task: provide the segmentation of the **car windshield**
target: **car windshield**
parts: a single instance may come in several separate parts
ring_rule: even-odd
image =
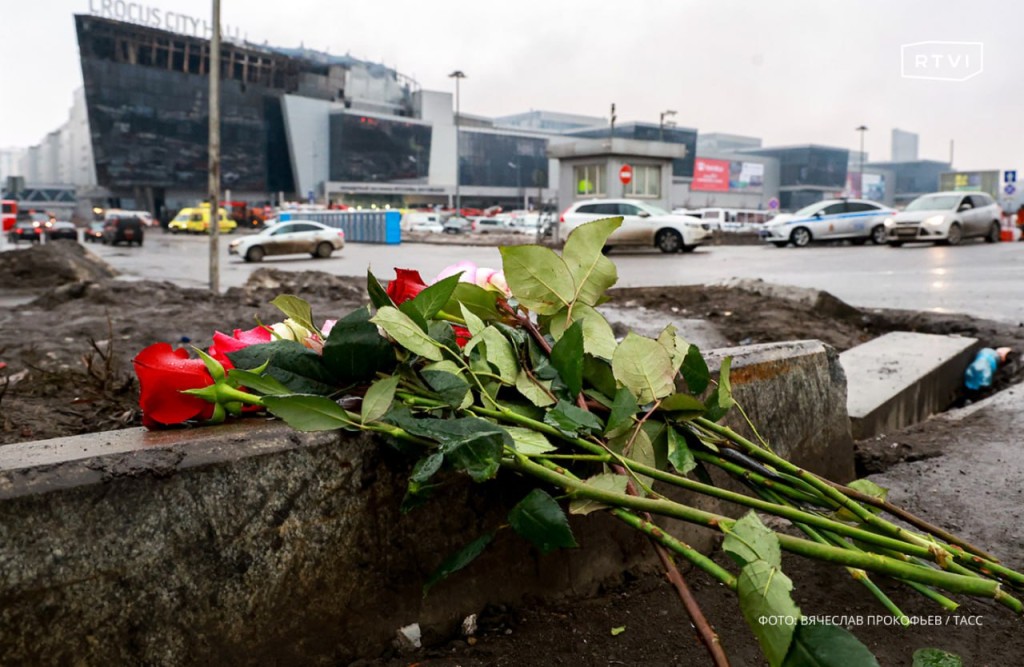
[[[794,213],[795,216],[800,217],[808,217],[812,215],[825,207],[826,202],[817,202],[800,209]]]
[[[909,204],[904,211],[951,210],[955,208],[961,199],[961,195],[929,195],[920,197]]]

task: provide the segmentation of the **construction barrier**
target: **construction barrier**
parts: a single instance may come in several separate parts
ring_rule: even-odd
[[[289,211],[280,213],[279,218],[281,222],[293,220],[309,220],[343,230],[346,242],[361,243],[401,244],[401,214],[397,211],[388,210],[386,211]]]

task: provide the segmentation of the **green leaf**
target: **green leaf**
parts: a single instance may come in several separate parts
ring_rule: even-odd
[[[660,410],[672,414],[673,419],[682,420],[691,419],[703,415],[706,410],[705,404],[694,396],[684,393],[677,393],[669,396],[662,401],[659,407]]]
[[[553,251],[549,248],[533,245],[500,247],[503,263],[503,271],[511,291],[520,304],[541,315],[554,314],[571,303],[575,295],[575,283],[564,261]]]
[[[595,415],[563,400],[559,400],[555,408],[548,410],[544,417],[544,422],[558,429],[569,436],[575,436],[581,432],[586,433],[599,433],[603,428],[603,424]]]
[[[495,534],[493,531],[484,534],[444,561],[425,583],[423,589],[424,598],[432,587],[452,574],[464,568],[479,556],[494,538]]]
[[[584,485],[598,490],[625,495],[629,479],[624,475],[609,473],[604,473],[585,479]],[[570,504],[570,514],[585,515],[595,511],[604,510],[610,507],[595,500],[584,498],[574,498]]]
[[[197,354],[204,363],[207,370],[215,382],[223,382],[226,378],[226,373],[222,364],[204,351],[198,348],[194,348]]]
[[[617,390],[613,402],[610,415],[608,418],[605,433],[613,432],[621,426],[632,424],[634,415],[636,414],[639,408],[637,404],[636,399],[630,390],[624,387]]]
[[[696,345],[689,345],[682,364],[681,371],[689,389],[694,394],[702,394],[710,383],[710,373],[703,357],[699,349]]]
[[[683,436],[674,428],[669,424],[667,428],[668,444],[668,460],[679,474],[685,475],[692,471],[696,466],[696,462],[692,453]]]
[[[542,454],[557,450],[543,434],[528,428],[508,426],[505,426],[504,429],[512,438],[515,449],[524,455],[531,456]]]
[[[617,270],[615,264],[602,253],[608,237],[622,225],[623,217],[614,217],[589,222],[579,226],[569,234],[564,246],[562,257],[575,284],[576,292],[573,299],[588,305],[595,305],[608,289],[617,282]]]
[[[448,277],[429,286],[424,289],[412,299],[407,302],[426,320],[433,319],[445,306],[450,300],[462,274],[457,274]]]
[[[462,404],[470,388],[468,382],[457,372],[453,373],[447,371],[424,368],[421,375],[433,391],[450,407],[457,408]]]
[[[543,490],[534,489],[509,512],[508,519],[513,529],[536,546],[542,554],[546,554],[558,548],[569,548],[578,546],[569,527],[567,517],[554,499]]]
[[[433,361],[440,361],[444,358],[438,343],[431,338],[411,319],[406,314],[395,308],[384,306],[378,310],[376,314],[370,321],[379,325],[394,339],[409,351]]]
[[[424,332],[428,332],[428,323],[418,309],[413,305],[411,299],[402,303],[397,306],[398,310],[404,314]]]
[[[286,340],[276,340],[271,342],[248,346],[227,355],[236,368],[256,368],[266,364],[266,369],[263,374],[271,377],[287,387],[288,393],[329,395],[336,391],[335,378],[327,367],[321,356],[296,341]]]
[[[486,348],[486,359],[498,369],[498,373],[504,382],[510,385],[515,384],[519,370],[519,366],[514,348],[507,338],[503,336],[499,330],[492,326],[488,326],[481,333],[481,339]]]
[[[573,305],[570,318],[568,309],[564,309],[552,316],[549,326],[549,332],[556,340],[560,339],[564,332],[571,323],[582,322],[583,328],[583,348],[586,353],[604,359],[611,360],[617,344],[614,332],[606,319],[596,310],[590,306],[577,303]]]
[[[271,376],[267,375],[261,375],[251,371],[236,369],[232,369],[227,373],[228,380],[236,386],[241,386],[264,395],[281,395],[294,393],[282,383]]]
[[[707,411],[707,418],[712,421],[716,422],[722,418],[734,404],[735,402],[732,396],[730,378],[731,357],[726,357],[722,362],[720,367],[718,383],[714,391],[708,398],[705,404]]]
[[[778,537],[760,521],[755,512],[751,510],[733,524],[723,542],[723,548],[741,567],[757,561],[765,561],[770,565],[777,568],[781,567],[781,554]]]
[[[663,345],[669,353],[673,363],[674,368],[678,371],[681,367],[690,346],[687,342],[678,335],[675,325],[669,323],[659,335],[657,339],[659,343]]]
[[[267,396],[263,398],[264,405],[269,412],[287,422],[289,426],[300,431],[323,431],[355,426],[356,425],[345,410],[332,400],[321,396],[293,394],[281,396]]]
[[[377,420],[389,411],[400,379],[397,375],[378,380],[370,386],[363,399],[361,409],[361,419],[364,424]]]
[[[888,493],[888,489],[866,479],[858,479],[848,484],[848,486],[866,495],[873,497],[882,501],[886,500]],[[850,522],[859,521],[859,518],[850,511],[844,507],[840,507],[834,512],[834,516],[837,520]],[[865,509],[875,514],[881,513],[881,509],[864,503]]]
[[[380,308],[385,306],[394,307],[396,306],[379,281],[369,269],[367,272],[367,283],[368,293],[372,303],[375,308]]]
[[[390,373],[396,363],[394,347],[379,332],[377,326],[370,321],[370,312],[368,307],[362,307],[339,319],[331,330],[324,344],[322,356],[324,364],[337,385],[343,386],[365,382],[374,378],[378,372]]]
[[[618,636],[626,631],[626,626],[616,626],[618,627],[613,627],[610,631],[611,636]]]
[[[444,460],[443,453],[435,451],[419,460],[414,467],[410,477],[410,487],[414,484],[417,486],[427,481],[440,470]]]
[[[600,359],[588,354],[584,360],[584,378],[585,382],[607,397],[614,397],[618,389],[617,383],[613,374],[611,364],[603,359]]]
[[[629,333],[616,349],[612,359],[612,369],[616,380],[632,392],[641,406],[673,393],[674,388],[674,372],[670,356],[663,346],[654,340]]]
[[[552,348],[550,356],[551,363],[559,373],[562,380],[568,388],[571,395],[576,396],[582,391],[583,375],[583,328],[582,323],[576,322],[568,328]]]
[[[456,286],[452,297],[444,308],[443,312],[457,316],[462,312],[463,307],[485,322],[497,321],[502,319],[502,314],[498,312],[497,305],[499,294],[492,290],[486,290],[472,283],[460,282]]]
[[[475,482],[482,482],[493,478],[497,473],[500,466],[500,461],[503,450],[504,439],[509,436],[498,428],[499,432],[483,432],[471,434],[455,440],[442,441],[441,451],[454,468],[465,471]]]
[[[277,297],[270,302],[286,315],[286,316],[307,329],[311,332],[319,332],[319,328],[313,323],[311,307],[308,302],[301,298],[293,295],[284,294]]]
[[[540,407],[545,407],[555,403],[555,399],[550,395],[550,380],[543,385],[539,384],[534,380],[522,369],[517,375],[515,385],[517,390],[528,400],[534,405]],[[545,386],[549,390],[545,391]]]
[[[789,651],[783,663],[783,667],[879,667],[879,663],[867,647],[848,631],[843,628],[833,625],[802,622],[796,626]],[[918,663],[917,656],[920,651],[914,653],[913,667],[960,667],[962,663],[956,657],[956,662]]]
[[[486,325],[482,319],[478,316],[464,304],[460,303],[459,306],[467,328],[470,332],[471,336],[476,336],[482,332]]]
[[[779,667],[785,659],[801,614],[799,608],[791,599],[792,582],[782,571],[763,560],[757,560],[743,567],[737,581],[737,590],[742,614],[756,637],[771,667]],[[782,619],[782,623],[763,622],[767,618]],[[784,621],[792,619],[789,623]]]
[[[461,351],[458,345],[455,333],[451,323],[441,320],[433,320],[428,323],[427,332],[430,337],[452,352],[456,355],[460,355]]]
[[[923,648],[915,651],[913,655],[913,662],[912,667],[963,667],[962,659],[957,655],[935,648]]]

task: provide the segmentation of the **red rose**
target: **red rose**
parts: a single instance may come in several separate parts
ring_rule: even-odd
[[[226,370],[235,368],[226,355],[252,345],[266,343],[272,341],[272,334],[267,328],[260,326],[246,331],[235,329],[231,337],[218,331],[214,333],[213,342],[207,353],[223,365]]]
[[[461,349],[467,344],[472,337],[471,333],[467,328],[457,325],[453,325],[453,329],[455,334],[457,344]]]
[[[213,380],[201,359],[191,359],[185,349],[173,349],[168,343],[156,343],[142,350],[132,361],[140,383],[140,396],[139,403],[143,413],[143,424],[148,426],[177,424],[193,418],[210,419],[215,406],[204,399],[180,392],[185,390],[202,388],[213,384]]]
[[[389,283],[386,290],[388,295],[396,305],[400,304],[413,298],[423,291],[427,286],[417,270],[399,269],[395,268],[396,278]]]

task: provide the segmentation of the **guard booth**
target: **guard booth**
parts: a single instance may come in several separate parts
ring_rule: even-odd
[[[548,145],[548,156],[558,160],[559,166],[558,196],[560,209],[564,209],[581,199],[604,198],[621,198],[640,199],[667,210],[671,208],[670,199],[673,178],[671,161],[687,157],[688,150],[685,145],[620,138],[586,139]]]

